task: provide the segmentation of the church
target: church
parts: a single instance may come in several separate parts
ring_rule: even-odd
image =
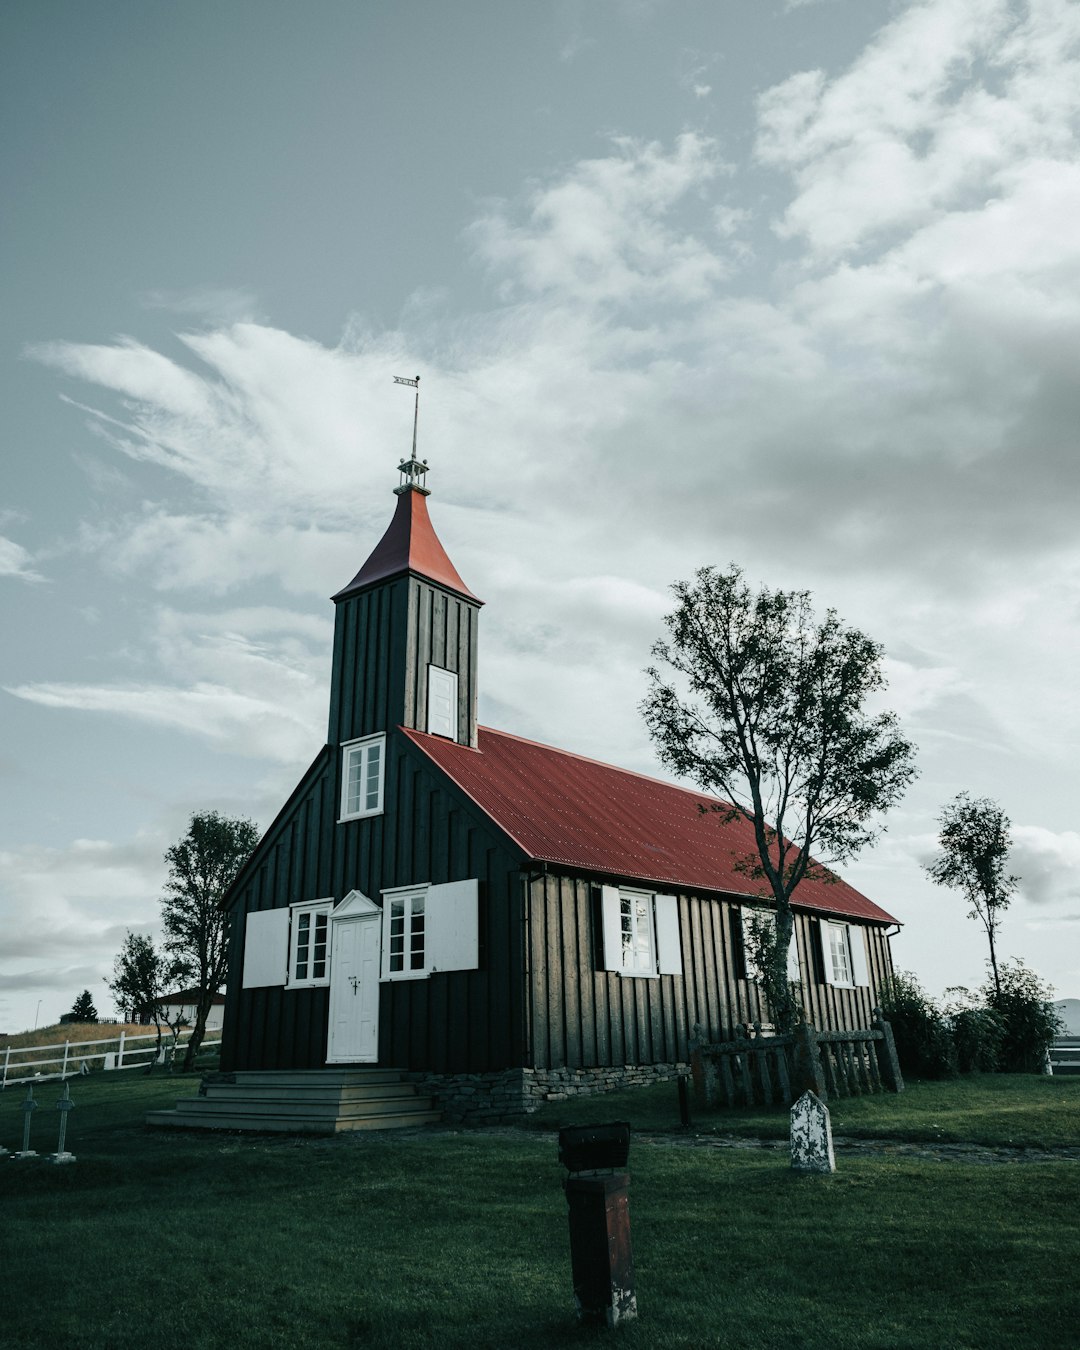
[[[356,574],[337,594],[327,739],[224,899],[230,922],[229,977],[221,1068],[224,1075],[247,1071],[385,1069],[430,1095],[446,1119],[506,1119],[549,1096],[672,1077],[684,1067],[697,1023],[716,1041],[764,1012],[743,948],[744,909],[756,903],[735,863],[754,849],[750,826],[698,808],[711,800],[699,793],[478,724],[481,601],[465,584],[436,534],[428,512],[427,463],[413,457],[401,463],[395,510],[387,530]],[[821,1030],[867,1026],[882,982],[890,975],[889,915],[846,883],[806,880],[796,893],[795,958],[808,1017]]]

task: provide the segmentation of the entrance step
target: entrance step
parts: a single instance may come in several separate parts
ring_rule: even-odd
[[[414,1085],[404,1082],[402,1070],[377,1068],[335,1069],[304,1071],[255,1071],[213,1075],[203,1080],[198,1096],[177,1101],[176,1109],[147,1112],[146,1125],[157,1127],[209,1129],[308,1134],[333,1134],[345,1131],[402,1128],[438,1122],[440,1115],[431,1098],[419,1096]]]

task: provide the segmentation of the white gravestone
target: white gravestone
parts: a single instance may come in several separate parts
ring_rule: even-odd
[[[813,1091],[806,1091],[791,1108],[790,1119],[791,1167],[796,1170],[806,1172],[830,1173],[835,1171],[835,1164],[829,1110]]]

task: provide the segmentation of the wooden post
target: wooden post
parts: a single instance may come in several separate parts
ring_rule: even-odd
[[[792,1093],[800,1096],[806,1091],[813,1091],[821,1101],[827,1100],[826,1086],[814,1028],[807,1022],[803,1022],[796,1028],[794,1050],[794,1080],[792,1084]]]
[[[123,1028],[120,1033],[119,1043],[116,1061],[116,1068],[120,1070],[123,1066],[123,1059],[125,1035],[125,1031]]]
[[[64,1054],[62,1066],[62,1079],[66,1078],[70,1043],[69,1041],[65,1041],[64,1050]]]
[[[3,1087],[7,1088],[6,1085],[11,1049],[10,1045],[6,1047],[3,1069]]]
[[[691,1120],[686,1076],[680,1074],[678,1078],[678,1096],[680,1115],[680,1122],[683,1128],[690,1128]]]
[[[569,1213],[572,1276],[578,1322],[598,1322],[613,1328],[621,1322],[636,1317],[637,1312],[628,1205],[629,1173],[615,1172],[604,1176],[572,1176],[565,1182]]]
[[[882,1032],[882,1039],[874,1042],[875,1051],[877,1055],[879,1071],[884,1085],[890,1090],[897,1093],[902,1092],[905,1086],[900,1068],[891,1026],[884,1017],[880,1007],[874,1009],[873,1029]]]
[[[33,1088],[30,1084],[27,1089],[27,1094],[21,1109],[24,1115],[23,1144],[21,1151],[16,1152],[13,1156],[20,1159],[32,1158],[37,1156],[36,1151],[30,1149],[29,1145],[31,1121],[31,1116],[37,1105],[33,1097]]]
[[[65,1142],[68,1113],[75,1107],[70,1098],[70,1086],[65,1082],[62,1096],[57,1103],[57,1108],[61,1113],[58,1144],[56,1153],[50,1155],[50,1161],[55,1164],[63,1164],[75,1162],[75,1156],[65,1149]]]

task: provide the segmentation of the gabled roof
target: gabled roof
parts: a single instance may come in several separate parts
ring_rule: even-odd
[[[424,493],[414,488],[407,488],[399,494],[394,515],[384,535],[354,578],[332,598],[337,601],[376,582],[410,572],[420,575],[478,603],[482,603],[468,590],[439,540],[430,521]]]
[[[476,749],[432,735],[401,729],[504,833],[510,836],[530,859],[616,877],[686,890],[768,896],[767,885],[755,883],[736,870],[737,861],[755,852],[752,827],[743,819],[728,823],[714,809],[718,800],[671,784],[481,726]],[[885,924],[898,921],[845,882],[806,879],[796,889],[794,907]]]

